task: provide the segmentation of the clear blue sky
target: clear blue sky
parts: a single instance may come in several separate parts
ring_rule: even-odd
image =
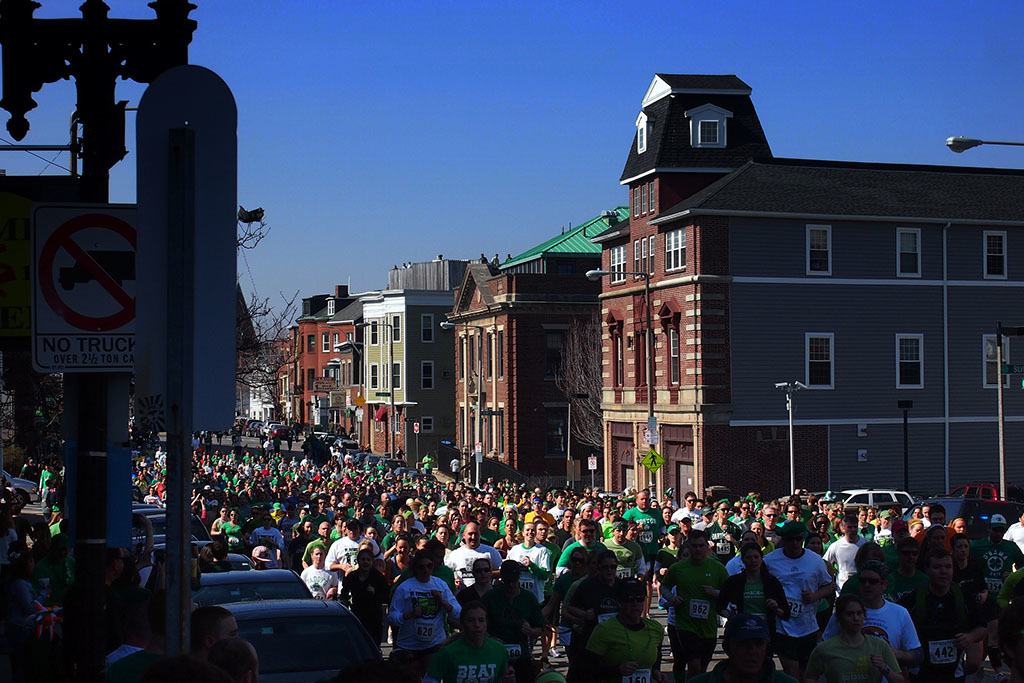
[[[217,71],[233,90],[239,109],[239,202],[249,208],[263,206],[274,230],[260,247],[238,263],[245,293],[310,295],[350,281],[355,291],[383,287],[391,264],[432,258],[514,254],[627,199],[618,183],[641,99],[654,73],[735,73],[752,86],[754,102],[775,156],[906,163],[1024,167],[1024,148],[984,147],[954,156],[942,143],[951,134],[995,140],[1024,140],[1022,83],[1024,4],[1017,2],[932,2],[812,3],[780,2],[678,3],[642,7],[630,2],[364,2],[255,0],[195,0],[197,27],[189,60]],[[64,144],[75,95],[72,84],[44,85],[25,143]],[[133,154],[112,172],[112,201],[135,201]],[[7,152],[0,162],[10,175],[59,171],[25,153]],[[144,0],[107,0],[113,17],[151,18]],[[76,16],[81,0],[43,0],[36,17]],[[136,106],[143,87],[122,81],[117,95]],[[128,147],[134,151],[134,115],[130,115]]]

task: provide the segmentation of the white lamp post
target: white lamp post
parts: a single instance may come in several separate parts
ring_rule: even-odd
[[[780,382],[775,384],[775,388],[782,390],[786,393],[789,431],[788,430],[789,446],[790,472],[790,494],[795,493],[796,489],[795,480],[795,467],[794,444],[793,430],[794,418],[794,405],[793,394],[802,389],[807,389],[806,385],[798,381]]]

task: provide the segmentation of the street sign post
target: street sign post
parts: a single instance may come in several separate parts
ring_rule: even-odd
[[[658,433],[656,430],[644,429],[644,443],[651,445],[658,445]]]
[[[135,291],[136,210],[131,206],[50,204],[37,206],[33,213],[33,275],[32,340],[33,365],[39,372],[131,372],[134,368],[136,302]]]
[[[653,474],[657,472],[664,464],[664,458],[652,447],[644,456],[641,460],[641,464]]]

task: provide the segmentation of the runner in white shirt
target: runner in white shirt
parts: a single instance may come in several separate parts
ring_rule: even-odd
[[[1010,526],[1004,534],[1002,539],[1012,541],[1017,544],[1020,549],[1024,552],[1024,513],[1022,513],[1019,519],[1019,521]]]
[[[923,656],[922,646],[912,619],[907,609],[898,604],[885,600],[883,596],[888,584],[888,565],[878,560],[869,560],[863,565],[858,574],[861,597],[865,605],[865,616],[862,628],[863,634],[879,637],[886,641],[893,649],[897,659],[905,671],[920,664]],[[834,614],[830,619],[823,634],[823,640],[839,634],[839,624]]]
[[[314,598],[321,599],[330,599],[335,597],[339,586],[339,581],[335,572],[328,571],[325,567],[326,550],[322,543],[316,543],[310,552],[313,564],[302,571],[301,577]]]
[[[826,549],[823,558],[826,563],[836,565],[838,570],[837,585],[840,591],[850,575],[856,572],[855,557],[860,546],[868,541],[858,535],[858,517],[850,515],[845,515],[841,525],[844,536],[836,540]]]
[[[536,543],[536,522],[528,522],[523,527],[524,542],[515,546],[508,550],[507,559],[517,561],[525,567],[526,571],[520,573],[519,583],[521,590],[533,594],[539,604],[544,602],[544,585],[550,574],[550,563],[548,549]]]
[[[388,622],[397,629],[392,658],[406,660],[417,676],[416,680],[420,680],[433,657],[432,650],[446,639],[444,624],[446,616],[457,619],[462,611],[446,582],[431,575],[433,564],[430,553],[422,549],[413,556],[413,577],[399,584],[395,590],[388,613]]]
[[[359,520],[351,519],[345,523],[345,535],[334,542],[328,551],[326,559],[326,564],[329,569],[338,573],[338,580],[341,581],[347,573],[357,568],[356,556],[363,541],[368,541],[372,544],[375,558],[380,555],[380,549],[376,542],[362,536],[363,525]]]
[[[790,608],[790,619],[777,621],[775,647],[785,672],[801,681],[812,651],[817,643],[817,631],[816,606],[820,600],[830,595],[834,590],[834,584],[823,559],[815,553],[805,550],[803,544],[807,531],[806,525],[798,521],[791,521],[779,529],[782,547],[768,554],[764,559],[771,572],[782,583]]]
[[[695,508],[696,500],[696,494],[693,492],[687,492],[684,497],[684,506],[677,509],[672,515],[670,519],[671,522],[679,522],[682,518],[687,517],[694,523],[702,521],[701,511]]]
[[[472,586],[475,582],[472,572],[472,567],[475,560],[479,558],[487,558],[490,562],[492,568],[500,567],[502,560],[500,553],[493,547],[480,543],[479,526],[476,522],[468,522],[463,529],[463,541],[461,546],[447,555],[444,562],[455,574],[456,585],[461,588]]]
[[[281,564],[281,554],[284,548],[285,544],[283,536],[277,528],[273,526],[273,517],[268,513],[264,513],[263,520],[263,526],[252,531],[249,536],[249,545],[256,546],[262,545],[267,547],[270,551],[270,558],[267,564],[268,569],[280,568]]]

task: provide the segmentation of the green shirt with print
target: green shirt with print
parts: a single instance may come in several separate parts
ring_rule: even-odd
[[[650,508],[646,511],[634,506],[623,515],[623,519],[634,522],[638,528],[637,541],[643,550],[645,558],[654,558],[659,548],[657,534],[661,521],[659,517],[655,517],[651,512]]]
[[[671,566],[660,582],[662,595],[667,595],[672,588],[676,588],[676,597],[682,601],[676,608],[676,629],[690,632],[703,639],[712,639],[717,637],[718,624],[715,598],[707,594],[703,587],[708,586],[719,591],[728,577],[728,572],[721,563],[712,557],[709,557],[697,565],[691,558],[681,559]]]
[[[469,681],[476,683],[500,683],[508,669],[508,652],[502,643],[492,638],[485,638],[480,648],[473,647],[462,637],[454,640],[437,652],[427,670],[425,680],[443,683],[463,683]]]

